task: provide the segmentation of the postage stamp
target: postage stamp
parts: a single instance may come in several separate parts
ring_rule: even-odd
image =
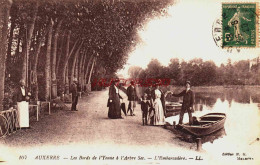
[[[222,46],[223,48],[232,47],[250,47],[254,48],[259,46],[258,33],[259,33],[258,20],[259,15],[258,10],[258,3],[223,3],[222,6]]]

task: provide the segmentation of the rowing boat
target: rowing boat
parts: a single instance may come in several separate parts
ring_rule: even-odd
[[[166,112],[177,112],[181,110],[182,104],[178,102],[166,102]]]
[[[222,113],[209,113],[205,115],[200,117],[198,120],[191,125],[189,125],[189,123],[184,124],[180,124],[181,127],[189,132],[194,135],[198,137],[210,134],[219,130],[224,127],[224,125],[226,118],[226,114]]]

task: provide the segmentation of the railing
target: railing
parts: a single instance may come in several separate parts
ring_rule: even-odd
[[[19,129],[20,129],[19,125],[18,114],[17,109],[12,109],[11,107],[11,109],[4,111],[0,111],[0,137],[5,137],[3,136],[10,135],[10,134],[15,132]]]
[[[13,133],[20,129],[19,119],[17,107],[15,105],[14,109],[13,107],[8,110],[0,111],[0,138],[4,137]],[[44,105],[46,108],[46,103],[47,105],[48,113],[50,116],[51,112],[51,106],[55,107],[57,108],[58,106],[63,109],[69,109],[66,104],[59,99],[54,100],[50,101],[39,101],[35,104],[29,104],[29,114],[33,108],[33,111],[36,110],[36,121],[39,121],[39,117],[41,113],[42,110],[45,110]],[[72,96],[70,95],[69,95],[70,97]]]

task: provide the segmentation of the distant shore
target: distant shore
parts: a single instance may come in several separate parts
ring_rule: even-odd
[[[260,85],[217,85],[213,86],[192,86],[191,89],[195,92],[203,92],[216,93],[214,92],[220,93],[224,92],[227,90],[232,90],[236,89],[237,90],[241,90],[245,89],[249,91],[258,95],[260,95]],[[161,86],[160,88],[165,92],[169,90],[176,92],[179,92],[185,88],[184,86],[178,86],[171,85],[167,86]],[[143,93],[146,88],[141,87],[137,87],[138,90],[137,91],[139,96],[143,95]]]

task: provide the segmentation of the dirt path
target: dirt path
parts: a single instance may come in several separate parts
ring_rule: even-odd
[[[26,152],[30,151],[35,152],[36,147],[39,149],[48,146],[59,150],[59,152],[64,149],[62,146],[73,146],[73,149],[84,149],[84,152],[90,152],[94,150],[98,153],[99,151],[111,153],[115,153],[120,152],[116,149],[122,149],[122,151],[136,150],[130,153],[141,152],[145,152],[149,153],[158,151],[163,152],[170,153],[178,151],[194,151],[196,148],[196,144],[191,144],[181,141],[170,131],[161,127],[153,126],[142,126],[140,105],[138,104],[135,112],[136,116],[123,116],[125,119],[110,119],[107,117],[108,109],[106,106],[107,100],[108,90],[101,91],[93,92],[91,95],[82,97],[79,101],[78,108],[79,111],[75,112],[67,111],[62,110],[45,117],[38,122],[32,122],[31,125],[32,129],[24,130],[20,130],[13,134],[3,139],[0,139],[0,143],[9,149],[20,149],[22,150],[26,148]],[[121,90],[121,94],[126,102],[126,95]]]
[[[106,106],[107,96],[108,90],[104,90],[102,91],[94,92],[90,95],[84,97],[79,100],[78,108],[79,112],[61,111],[57,113],[54,113],[37,122],[31,122],[32,129],[26,130],[21,130],[10,136],[2,140],[3,143],[9,146],[19,146],[44,145],[48,144],[55,145],[59,145],[82,142],[87,143],[112,143],[128,145],[170,145],[174,146],[173,140],[174,136],[171,132],[161,127],[151,126],[142,126],[140,105],[137,104],[137,107],[135,111],[136,116],[124,116],[123,114],[124,119],[109,119],[107,116],[108,109]],[[125,101],[127,106],[126,95],[121,92]]]

